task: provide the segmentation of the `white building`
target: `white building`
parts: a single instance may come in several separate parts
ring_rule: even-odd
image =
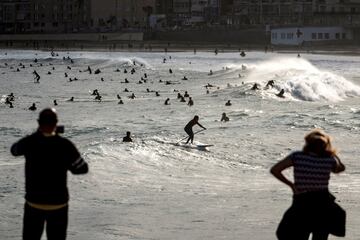
[[[293,27],[291,28],[279,28],[271,29],[271,44],[276,45],[300,45],[306,42],[334,41],[339,40],[352,40],[353,36],[352,31],[345,29],[342,27],[301,27],[297,28]]]

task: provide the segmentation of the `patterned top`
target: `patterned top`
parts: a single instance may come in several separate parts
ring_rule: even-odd
[[[314,155],[312,155],[299,151],[293,153],[288,156],[293,162],[294,170],[294,177],[295,185],[296,189],[300,192],[319,191],[324,190],[328,190],[328,185],[331,171],[336,165],[336,159],[333,157],[321,157]]]

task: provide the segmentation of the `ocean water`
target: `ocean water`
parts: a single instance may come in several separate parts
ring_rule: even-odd
[[[0,54],[0,134],[0,240],[21,239],[24,186],[24,158],[13,158],[9,153],[10,145],[23,136],[36,130],[39,109],[52,106],[55,98],[58,103],[59,124],[66,126],[64,135],[74,142],[90,165],[89,175],[68,177],[71,197],[68,239],[85,240],[142,239],[245,239],[260,240],[275,239],[275,232],[282,215],[291,203],[291,190],[268,174],[270,167],[292,151],[302,149],[304,135],[314,128],[322,128],[333,137],[333,143],[347,168],[345,173],[331,176],[330,188],[339,203],[347,212],[347,239],[360,240],[360,187],[359,149],[360,131],[360,57],[353,56],[304,54],[298,59],[295,54],[248,52],[245,58],[236,53],[196,52],[157,53],[141,52],[58,52],[59,56],[52,57],[49,52],[2,50]],[[188,148],[175,145],[187,136],[182,128],[197,114],[200,123],[208,129],[195,135],[195,143],[215,145],[206,149]],[[177,99],[178,90],[182,95],[187,90],[195,103],[191,107]],[[15,96],[14,109],[5,105],[5,97],[12,92]],[[132,131],[133,143],[121,143],[126,131]],[[102,96],[102,102],[96,102],[91,94],[96,88]],[[41,75],[40,84],[34,84],[34,69]],[[269,80],[275,80],[275,88],[263,89]],[[219,122],[223,111],[230,118],[230,122]],[[101,70],[100,74],[84,72],[88,67]],[[275,96],[281,89],[285,89],[285,99]],[[32,103],[36,103],[38,110],[34,112],[27,110]],[[260,85],[261,90],[249,90],[255,82]],[[77,81],[71,81],[63,76],[65,72]],[[118,104],[117,93],[121,96],[124,104]],[[146,83],[139,83],[146,72]],[[164,105],[165,98],[170,98],[170,105]],[[233,106],[224,106],[229,99]],[[75,62],[62,59],[68,56]],[[206,84],[212,84],[206,93]],[[290,178],[293,172],[287,170],[287,174]],[[127,98],[135,93],[136,99]],[[129,73],[132,68],[137,71],[133,74]],[[126,77],[130,83],[123,83]],[[74,102],[67,101],[74,96]],[[126,87],[131,92],[123,92]],[[182,80],[185,75],[189,80]]]

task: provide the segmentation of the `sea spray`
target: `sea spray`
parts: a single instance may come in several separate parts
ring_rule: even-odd
[[[247,82],[256,82],[265,85],[270,80],[275,80],[275,89],[278,91],[282,89],[285,89],[287,95],[295,99],[306,101],[341,101],[348,97],[360,96],[360,87],[351,82],[343,77],[333,73],[319,69],[305,59],[299,58],[276,58],[263,62],[249,66],[250,71],[246,79]]]

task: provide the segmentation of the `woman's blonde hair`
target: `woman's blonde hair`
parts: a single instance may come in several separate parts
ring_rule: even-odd
[[[303,149],[303,151],[309,153],[309,152],[314,153],[320,156],[332,156],[336,155],[336,150],[332,147],[331,143],[331,139],[329,135],[326,134],[322,131],[318,129],[315,129],[305,136],[305,145]]]

